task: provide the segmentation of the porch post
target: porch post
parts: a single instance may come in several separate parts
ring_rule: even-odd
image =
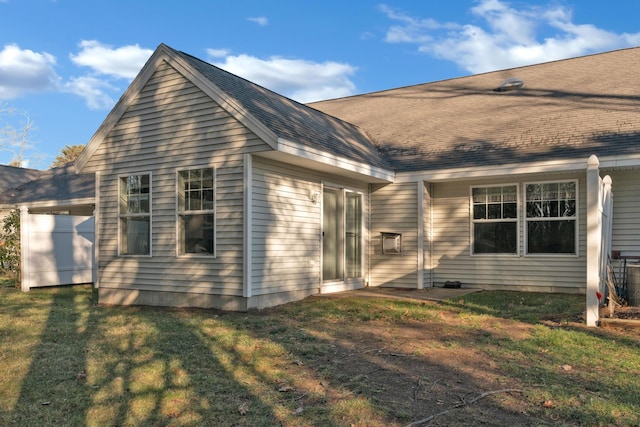
[[[28,208],[25,206],[21,206],[19,210],[20,214],[20,267],[21,291],[26,292],[30,290],[30,268],[31,270],[29,251],[30,253],[29,242],[29,217]]]
[[[418,243],[417,252],[417,289],[424,289],[424,245],[425,241],[424,236],[424,200],[425,194],[423,181],[418,181],[417,184],[417,245]]]
[[[599,319],[599,301],[597,297],[600,283],[600,247],[602,235],[599,217],[599,160],[594,154],[588,159],[588,164],[586,182],[586,207],[587,211],[586,220],[587,235],[586,260],[586,322],[587,326],[597,326]]]
[[[252,186],[252,177],[253,167],[251,154],[244,154],[243,161],[244,166],[243,175],[244,186],[243,207],[244,212],[243,217],[243,298],[252,298],[252,233],[253,229],[252,206],[253,201]]]

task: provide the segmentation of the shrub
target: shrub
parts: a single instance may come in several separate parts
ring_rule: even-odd
[[[13,279],[18,283],[20,278],[20,211],[14,208],[2,221],[2,231],[0,235],[0,269],[2,273]]]

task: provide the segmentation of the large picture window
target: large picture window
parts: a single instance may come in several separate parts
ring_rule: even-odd
[[[576,210],[577,202],[577,184],[574,180],[565,182],[531,183],[525,184],[526,198],[526,232],[527,254],[577,254],[576,239],[577,214]]]
[[[198,254],[206,256],[215,256],[215,168],[204,168],[180,171],[178,173],[178,251],[180,255],[189,254]]]
[[[151,189],[150,174],[139,174],[119,177],[119,212],[120,254],[125,255],[150,255],[151,245]]]
[[[473,187],[471,190],[472,218],[472,231],[473,235],[472,248],[473,254],[518,254],[518,185],[503,185],[499,186]]]

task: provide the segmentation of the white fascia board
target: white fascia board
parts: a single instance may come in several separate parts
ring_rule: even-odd
[[[498,177],[519,174],[548,173],[559,172],[582,171],[587,169],[588,158],[579,158],[581,159],[561,160],[557,160],[542,162],[519,163],[489,166],[478,166],[466,168],[453,168],[434,171],[397,173],[395,183],[420,181],[434,182],[457,181],[478,178],[485,178]],[[602,167],[602,160],[599,166]]]
[[[231,115],[257,135],[272,148],[275,148],[277,136],[266,126],[242,107],[241,104],[192,67],[180,57],[174,56],[169,63],[172,66],[199,88]]]
[[[331,153],[281,138],[278,139],[277,151],[339,168],[389,182],[394,182],[396,175],[394,171],[381,168],[341,157]]]
[[[625,155],[615,156],[611,156],[599,157],[599,165],[600,169],[609,168],[619,168],[640,167],[640,153],[638,154]]]
[[[39,201],[22,203],[21,205],[29,208],[52,207],[69,206],[88,205],[95,204],[95,198],[83,198],[79,199],[57,200],[43,201]]]

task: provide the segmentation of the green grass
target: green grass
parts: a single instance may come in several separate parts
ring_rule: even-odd
[[[367,338],[382,350],[394,344],[376,335],[374,331],[429,330],[434,324],[446,329],[446,339],[431,341],[408,357],[396,358],[407,366],[428,361],[430,351],[476,347],[510,382],[522,388],[529,415],[548,421],[548,425],[638,425],[640,421],[640,343],[638,336],[582,327],[572,322],[584,309],[584,296],[483,292],[440,304],[365,298],[312,298],[273,309],[248,313],[223,313],[211,310],[180,310],[145,307],[112,307],[96,305],[95,292],[88,285],[34,290],[25,294],[12,287],[0,287],[0,425],[77,426],[401,426],[415,418],[406,406],[393,405],[379,396],[387,385],[374,382],[375,369],[360,375],[350,375],[347,363],[365,363],[372,351],[362,348],[362,326],[374,332]],[[502,332],[518,326],[527,331],[515,337]],[[359,350],[362,357],[356,361],[351,355]]]

